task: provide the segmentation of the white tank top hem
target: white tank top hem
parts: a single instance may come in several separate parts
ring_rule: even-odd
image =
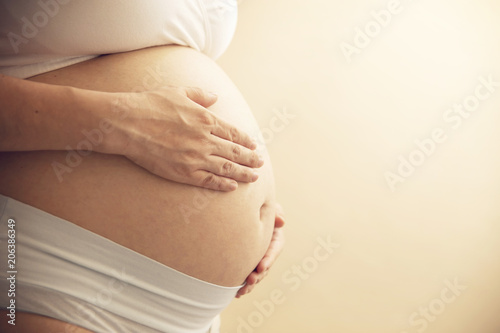
[[[225,51],[235,31],[237,18],[237,0],[128,0],[109,0],[105,1],[91,0],[17,0],[17,1],[0,1],[0,73],[19,78],[26,78],[88,60],[101,55],[130,51],[153,46],[173,44],[187,46],[204,53],[215,60]]]

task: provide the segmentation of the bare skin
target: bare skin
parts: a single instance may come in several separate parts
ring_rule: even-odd
[[[255,182],[259,176],[251,169],[262,166],[264,160],[254,151],[256,142],[244,132],[223,120],[207,109],[217,101],[217,95],[198,88],[188,87],[160,86],[159,73],[152,72],[155,77],[154,86],[146,80],[132,89],[142,93],[106,93],[72,87],[68,85],[60,86],[27,81],[0,75],[0,151],[68,150],[75,149],[122,155],[160,177],[179,182],[221,191],[231,191],[237,189],[237,182]],[[66,170],[62,167],[56,172],[59,182],[63,180]],[[103,131],[108,135],[102,140]],[[113,131],[106,131],[112,125]]]
[[[254,284],[263,277],[281,249],[282,240],[280,227],[284,224],[281,216],[277,218],[273,176],[270,161],[264,147],[260,146],[256,150],[263,156],[264,165],[256,170],[259,180],[252,183],[240,183],[237,190],[230,192],[211,191],[167,180],[148,171],[128,157],[96,152],[82,157],[81,163],[64,175],[64,180],[59,182],[52,166],[54,162],[65,164],[67,153],[62,151],[42,151],[2,153],[0,157],[0,193],[58,216],[180,271],[208,282],[226,286],[237,286],[249,280],[249,287],[241,290],[240,295],[249,291]],[[141,84],[151,68],[156,70],[161,80],[154,89],[159,92],[166,85],[177,87],[195,86],[218,94],[218,101],[208,109],[222,119],[248,133],[256,133],[258,128],[248,107],[235,87],[214,62],[196,51],[184,47],[166,46],[107,56],[32,78],[34,81],[106,92],[126,92]],[[36,322],[37,332],[44,333],[67,328],[67,323],[57,323],[51,319],[31,315],[25,317],[26,326]],[[123,116],[115,110],[117,118],[110,117],[117,129],[108,134],[110,147],[132,118]],[[272,244],[273,231],[275,236]]]

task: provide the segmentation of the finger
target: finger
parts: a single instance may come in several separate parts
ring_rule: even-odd
[[[253,168],[257,168],[261,167],[264,163],[263,158],[256,152],[240,145],[220,138],[217,138],[215,142],[216,146],[215,147],[216,150],[211,154],[219,156],[236,163]]]
[[[278,203],[276,203],[276,209],[275,224],[275,228],[280,228],[284,226],[285,224],[285,216],[283,207]]]
[[[254,289],[255,285],[245,285],[245,286],[241,288],[238,292],[236,296],[236,298],[240,298],[240,297],[245,295],[249,293]]]
[[[239,289],[236,297],[238,298],[248,293],[252,290],[254,286],[247,283],[244,286]]]
[[[284,246],[284,234],[281,228],[275,228],[271,242],[263,258],[259,263],[257,267],[257,272],[264,272],[268,270],[274,263],[280,254]]]
[[[214,173],[203,170],[198,170],[193,173],[191,178],[190,184],[208,189],[227,192],[236,190],[238,188],[238,184],[235,180],[219,176],[214,174]]]
[[[257,273],[256,275],[253,271],[253,273],[251,273],[245,282],[245,285],[241,288],[239,290],[236,297],[239,298],[239,297],[244,295],[247,294],[253,290],[255,286],[261,279],[256,278]]]
[[[231,141],[237,144],[241,145],[245,147],[253,150],[257,148],[257,144],[249,135],[230,124],[218,118],[215,119],[215,124],[212,128],[211,134],[212,134],[226,140]]]
[[[280,215],[276,215],[275,218],[275,228],[281,228],[285,225],[285,221],[283,217]]]
[[[271,258],[271,257],[272,254],[263,259],[258,265],[257,268],[257,272],[263,274],[269,270],[273,264],[274,262],[273,258]]]
[[[218,176],[222,177],[236,181],[243,182],[255,182],[258,178],[258,174],[252,168],[240,165],[218,156],[210,156],[209,161],[204,170],[214,174]]]
[[[213,93],[209,92],[206,91],[200,88],[192,87],[187,87],[185,88],[186,96],[194,102],[206,108],[207,108],[214,104],[217,100],[217,95]]]
[[[239,289],[239,290],[235,298],[239,298],[244,295],[250,292],[262,279],[266,277],[268,273],[270,268],[281,252],[284,245],[284,234],[281,228],[275,228],[273,234],[272,240],[270,245],[263,259],[259,263],[253,272],[247,277],[245,286]]]
[[[256,270],[255,270],[247,277],[246,281],[246,285],[254,285],[260,282],[264,276],[264,274],[256,272],[258,271]]]

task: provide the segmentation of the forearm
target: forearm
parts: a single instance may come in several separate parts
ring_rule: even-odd
[[[0,151],[57,150],[91,150],[106,154],[121,155],[154,174],[172,181],[222,191],[234,191],[238,186],[238,182],[248,183],[255,182],[259,176],[254,169],[263,166],[264,160],[255,150],[258,143],[241,129],[253,129],[246,122],[230,123],[225,120],[230,113],[219,116],[212,111],[220,104],[231,105],[231,100],[224,98],[219,102],[215,95],[202,88],[185,87],[178,81],[169,79],[169,74],[159,81],[156,88],[140,92],[134,92],[139,85],[131,86],[126,82],[145,82],[144,74],[136,69],[145,63],[143,59],[151,59],[164,69],[161,73],[170,73],[176,70],[165,58],[165,54],[171,54],[178,59],[179,55],[191,57],[193,62],[202,61],[213,69],[213,75],[224,75],[222,71],[212,64],[212,60],[185,47],[168,46],[138,50],[131,59],[127,54],[108,55],[37,76],[35,82],[0,76]],[[116,70],[123,63],[128,63],[124,70]],[[207,78],[199,83],[213,81],[200,71]],[[252,115],[248,107],[245,114]]]
[[[69,146],[74,148],[85,139],[83,131],[98,128],[109,109],[104,93],[73,88],[65,86],[52,85],[28,81],[0,75],[0,151],[64,150]]]

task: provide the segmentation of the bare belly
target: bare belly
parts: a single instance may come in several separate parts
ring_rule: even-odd
[[[240,285],[262,257],[270,241],[274,220],[274,184],[270,161],[265,153],[265,165],[258,170],[260,179],[254,184],[240,184],[239,190],[229,193],[215,192],[176,183],[157,177],[120,156],[95,153],[81,157],[59,181],[52,165],[54,161],[68,166],[68,152],[44,152],[0,153],[0,193],[31,205],[58,216],[187,274],[212,283],[229,286]],[[220,99],[210,110],[245,130],[255,133],[258,128],[248,107],[235,87],[214,62],[198,52],[185,47],[167,46],[102,57],[32,78],[35,81],[113,92],[149,89],[162,85],[195,86],[217,93]]]

